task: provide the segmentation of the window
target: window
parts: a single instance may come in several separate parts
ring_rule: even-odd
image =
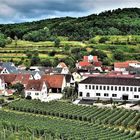
[[[102,90],[102,86],[100,86],[100,90]]]
[[[134,95],[134,98],[139,98],[139,95]]]
[[[119,87],[119,91],[121,91],[121,87]]]
[[[108,91],[110,89],[108,85],[107,88]]]
[[[123,87],[123,91],[125,91],[125,87]]]
[[[103,89],[106,90],[106,86],[103,86]]]
[[[98,86],[96,86],[96,90],[98,90]]]
[[[93,84],[92,89],[95,89],[95,86]]]
[[[126,87],[126,91],[129,91],[129,87]]]
[[[28,92],[27,94],[28,96],[31,95],[31,92]]]
[[[140,88],[138,88],[139,93],[140,92]]]
[[[87,89],[87,85],[85,85],[85,89]]]
[[[112,97],[117,97],[117,94],[112,94]]]
[[[111,86],[111,90],[113,90],[113,86]]]
[[[135,86],[134,91],[137,92],[137,88]]]
[[[104,96],[108,97],[110,95],[108,93],[104,93]]]
[[[90,97],[90,93],[88,93],[87,92],[86,97]]]
[[[96,96],[100,96],[100,93],[96,93]]]
[[[35,95],[39,95],[39,93],[35,93]]]
[[[117,86],[115,86],[115,91],[117,91]]]
[[[82,97],[83,93],[84,92],[79,92],[79,96]]]
[[[130,87],[130,91],[133,91],[133,87]]]
[[[91,89],[91,85],[89,85],[89,89]]]

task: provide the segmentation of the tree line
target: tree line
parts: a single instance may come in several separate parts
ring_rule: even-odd
[[[90,15],[86,17],[74,18],[68,17],[51,19],[43,20],[38,21],[13,24],[5,24],[7,25],[2,24],[0,25],[0,29],[1,33],[5,34],[5,35],[14,39],[15,36],[20,39],[30,40],[35,41],[46,40],[50,40],[54,38],[52,37],[59,36],[63,36],[68,37],[69,40],[86,40],[95,36],[96,35],[129,35],[127,34],[135,35],[139,35],[140,33],[140,9],[138,8],[125,8],[123,9],[111,10],[103,12],[99,14],[96,14]],[[44,35],[44,29],[45,27],[47,31],[48,29],[48,33]]]

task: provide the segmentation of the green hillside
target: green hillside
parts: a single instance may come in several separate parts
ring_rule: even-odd
[[[61,18],[49,19],[38,21],[22,23],[18,24],[14,24],[0,25],[0,29],[2,33],[13,38],[16,36],[20,39],[22,39],[24,35],[28,33],[33,31],[37,31],[46,27],[48,28],[53,36],[57,35],[62,36],[66,36],[70,40],[86,40],[93,37],[95,35],[126,35],[130,34],[135,35],[139,35],[140,33],[140,9],[138,8],[126,8],[124,9],[119,9],[110,11],[106,11],[101,13],[97,15],[97,14],[90,15],[86,17],[75,18],[67,17]]]

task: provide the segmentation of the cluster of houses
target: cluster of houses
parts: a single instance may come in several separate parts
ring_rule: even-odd
[[[42,100],[48,97],[50,93],[62,93],[64,88],[67,87],[75,86],[75,83],[78,83],[78,98],[83,99],[100,99],[109,99],[111,98],[115,100],[127,100],[134,101],[140,100],[140,62],[136,61],[116,62],[115,61],[114,66],[103,66],[101,61],[99,61],[97,56],[88,55],[90,56],[84,56],[82,61],[76,63],[75,65],[76,67],[74,72],[70,72],[69,69],[64,62],[60,62],[56,67],[40,67],[36,66],[32,67],[28,70],[21,67],[16,67],[13,63],[9,62],[0,62],[0,95],[8,96],[12,95],[15,91],[7,87],[19,83],[23,84],[24,86],[25,97],[30,97],[33,99],[38,99]]]

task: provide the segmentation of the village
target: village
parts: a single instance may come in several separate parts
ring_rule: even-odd
[[[75,65],[75,71],[71,72],[64,62],[60,62],[56,67],[46,67],[34,66],[30,67],[27,71],[25,66],[16,66],[11,62],[0,62],[0,93],[1,97],[7,97],[10,99],[15,97],[13,96],[18,94],[19,98],[34,99],[39,100],[43,102],[48,102],[54,100],[58,100],[62,98],[65,99],[71,99],[76,104],[80,103],[81,104],[93,104],[94,101],[108,101],[112,102],[113,101],[128,102],[132,103],[136,102],[138,105],[140,98],[139,94],[140,90],[140,62],[133,60],[122,62],[115,62],[113,66],[103,66],[101,61],[99,61],[97,56],[88,55],[90,56],[84,56],[82,61],[77,62]],[[130,106],[134,106],[131,103]]]

